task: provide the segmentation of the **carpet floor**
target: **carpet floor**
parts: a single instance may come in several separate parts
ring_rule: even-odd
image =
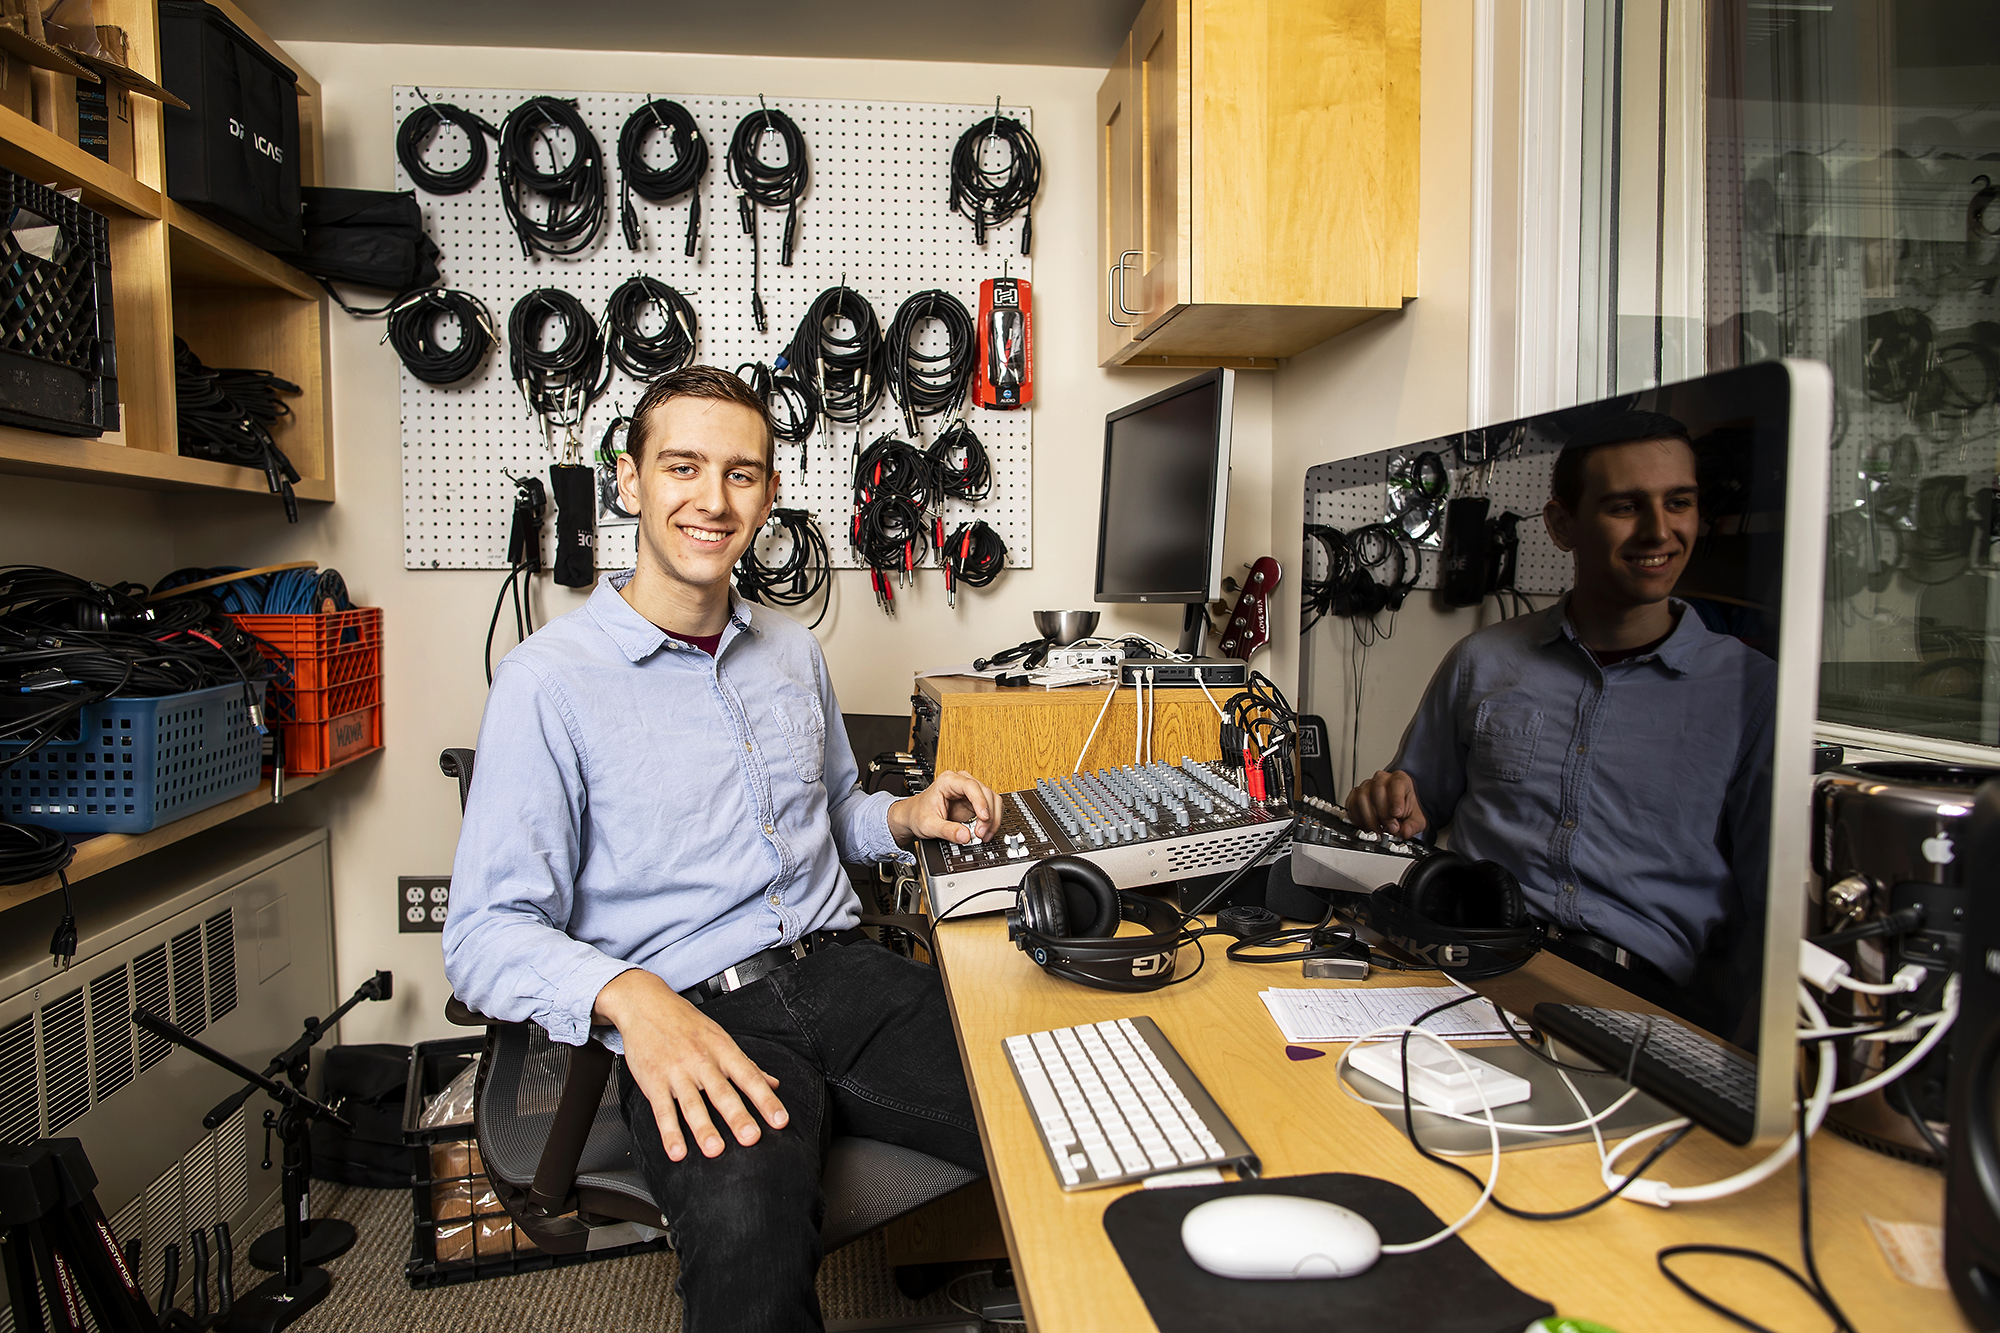
[[[679,1333],[682,1310],[674,1289],[679,1264],[671,1252],[652,1252],[546,1271],[516,1274],[424,1290],[411,1289],[403,1273],[412,1243],[411,1199],[408,1190],[375,1190],[315,1182],[311,1199],[315,1215],[340,1218],[353,1224],[360,1236],[353,1250],[326,1265],[334,1280],[329,1297],[296,1325],[304,1333],[472,1333],[487,1330],[527,1333]],[[944,1290],[912,1302],[898,1291],[878,1232],[825,1257],[817,1281],[825,1319],[883,1321],[957,1315],[951,1296],[976,1307],[975,1295],[991,1287],[986,1264],[967,1264]],[[242,1258],[249,1240],[278,1222],[276,1202],[238,1240],[235,1290],[243,1292],[265,1277]]]

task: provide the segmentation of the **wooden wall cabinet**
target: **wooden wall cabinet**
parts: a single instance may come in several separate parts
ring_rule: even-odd
[[[327,300],[311,278],[166,196],[160,106],[147,98],[133,97],[134,159],[130,173],[108,164],[14,110],[0,104],[0,164],[37,182],[81,190],[83,203],[109,216],[116,349],[120,376],[121,429],[93,440],[0,426],[0,471],[145,488],[269,493],[264,474],[255,469],[178,455],[172,342],[178,332],[209,367],[241,366],[268,369],[302,387],[299,396],[285,398],[293,414],[273,427],[274,438],[303,476],[295,491],[302,500],[335,499],[327,360]],[[303,182],[320,185],[323,156],[319,84],[228,0],[214,0],[233,22],[298,73]],[[157,0],[96,0],[98,21],[126,29],[134,68],[159,78]]]
[[[1099,260],[1104,279],[1097,351],[1104,365],[1266,366],[1402,304],[1417,294],[1418,89],[1421,0],[1148,0],[1099,92]]]

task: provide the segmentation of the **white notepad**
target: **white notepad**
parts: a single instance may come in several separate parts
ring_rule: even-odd
[[[1409,1024],[1426,1011],[1469,990],[1455,982],[1445,987],[1333,988],[1314,989],[1272,988],[1259,995],[1288,1042],[1311,1043],[1350,1041],[1383,1027]],[[1482,997],[1431,1017],[1423,1026],[1442,1037],[1457,1040],[1506,1038],[1507,1034],[1497,1008]]]

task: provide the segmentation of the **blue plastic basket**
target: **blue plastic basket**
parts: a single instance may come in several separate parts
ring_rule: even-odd
[[[59,739],[21,764],[8,757],[25,746],[0,742],[0,808],[11,821],[32,823],[69,833],[141,833],[256,788],[262,771],[262,740],[249,716],[241,683],[230,684],[158,698],[116,698],[84,708],[72,739]],[[261,702],[263,681],[251,686]]]

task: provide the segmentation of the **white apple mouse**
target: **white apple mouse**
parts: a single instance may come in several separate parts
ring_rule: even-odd
[[[1205,1271],[1228,1278],[1274,1280],[1353,1277],[1371,1269],[1381,1253],[1381,1240],[1374,1226],[1352,1209],[1317,1199],[1275,1194],[1239,1194],[1207,1201],[1190,1210],[1182,1222],[1181,1237],[1189,1257]]]

